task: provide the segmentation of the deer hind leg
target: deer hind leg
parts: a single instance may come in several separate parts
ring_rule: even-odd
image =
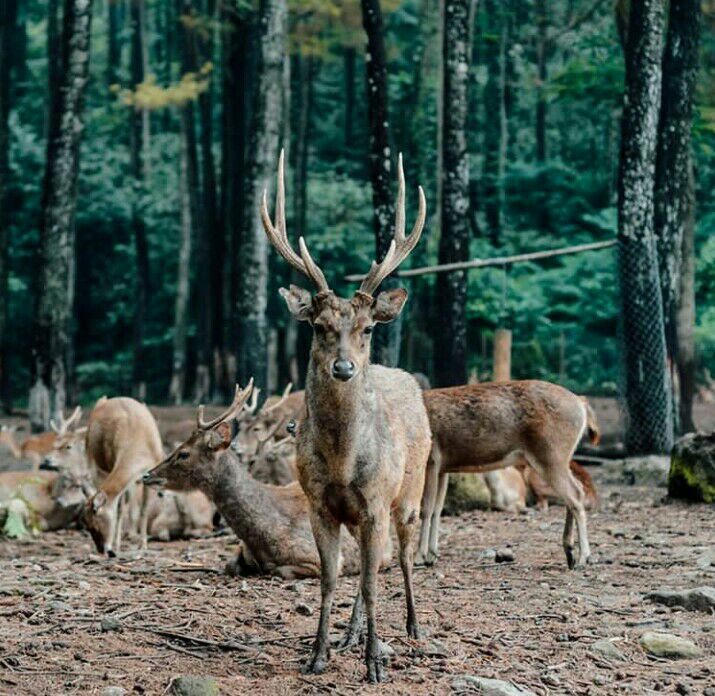
[[[415,545],[416,528],[418,517],[418,512],[416,508],[404,507],[397,510],[394,516],[394,520],[399,544],[399,560],[404,580],[407,615],[406,630],[408,636],[415,639],[420,638],[415,606],[412,575]]]
[[[126,508],[126,503],[124,494],[120,494],[117,498],[113,512],[113,525],[110,531],[110,538],[112,545],[112,549],[115,554],[119,553],[121,547],[123,520]]]
[[[141,484],[142,486],[141,508],[139,521],[140,549],[145,551],[148,547],[148,528],[149,506],[150,490],[148,486]]]
[[[320,674],[326,669],[329,658],[329,623],[336,586],[340,553],[340,524],[331,519],[326,519],[318,513],[312,513],[311,518],[311,523],[321,562],[321,609],[318,629],[311,657],[302,670],[310,674]]]
[[[439,541],[441,517],[445,502],[448,487],[449,475],[445,472],[440,472],[438,487],[435,505],[432,514],[432,518],[430,527],[429,548],[426,560],[427,565],[433,565],[439,556]]]
[[[421,564],[425,564],[427,559],[429,546],[428,546],[431,533],[433,514],[436,504],[439,482],[440,467],[436,460],[434,450],[428,461],[426,471],[425,481],[421,505],[421,518],[422,516],[418,553],[414,563]]]

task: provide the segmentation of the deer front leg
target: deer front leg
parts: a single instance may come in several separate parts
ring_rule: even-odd
[[[364,620],[364,604],[361,591],[358,589],[353,605],[349,623],[344,635],[337,648],[341,651],[347,650],[359,644],[361,640]]]
[[[146,550],[148,547],[148,526],[150,490],[148,486],[142,484],[142,493],[140,517],[139,523],[140,545],[141,550]]]
[[[395,515],[395,523],[399,544],[399,559],[404,581],[406,602],[407,616],[406,630],[409,637],[417,639],[420,635],[417,619],[414,598],[412,572],[413,566],[417,515],[417,511],[408,507],[404,509],[398,509]]]
[[[439,545],[439,535],[441,516],[447,494],[449,475],[445,472],[440,472],[439,477],[439,481],[435,504],[432,513],[432,518],[430,527],[429,550],[425,560],[428,565],[434,564],[439,556],[438,543]]]
[[[428,541],[430,537],[433,517],[433,512],[435,508],[439,481],[439,467],[432,456],[430,458],[427,467],[421,505],[421,516],[422,518],[418,553],[415,559],[416,564],[421,565],[426,563],[428,552]]]
[[[340,551],[340,524],[331,519],[327,519],[319,513],[315,513],[311,515],[312,527],[321,562],[321,609],[318,629],[313,648],[312,656],[303,668],[304,673],[313,674],[320,674],[325,670],[329,657],[329,623],[336,586],[338,566]]]
[[[365,658],[367,669],[367,678],[369,682],[374,683],[384,681],[385,677],[382,659],[382,653],[376,627],[376,605],[377,575],[389,527],[389,516],[386,511],[377,516],[373,517],[362,526],[360,543],[361,559],[361,593],[364,601],[367,618],[367,637],[365,651]]]

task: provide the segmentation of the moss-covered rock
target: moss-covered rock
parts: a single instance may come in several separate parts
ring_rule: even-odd
[[[491,501],[490,493],[481,474],[450,474],[447,494],[444,509],[445,514],[453,515],[476,509],[489,509]]]
[[[709,434],[691,433],[686,435],[677,441],[672,452],[668,483],[669,496],[696,502],[715,503],[715,432]]]

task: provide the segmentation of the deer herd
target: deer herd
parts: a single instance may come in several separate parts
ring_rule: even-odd
[[[598,424],[586,400],[555,384],[532,380],[488,383],[424,390],[413,375],[399,369],[370,364],[371,338],[375,325],[397,319],[408,297],[404,289],[377,290],[418,245],[426,219],[426,200],[419,187],[417,217],[410,234],[405,233],[405,185],[401,157],[398,161],[398,185],[394,237],[382,261],[373,264],[352,297],[337,297],[301,236],[296,251],[289,240],[286,224],[283,153],[279,159],[274,219],[269,214],[265,191],[260,212],[267,238],[280,256],[312,284],[312,291],[292,285],[279,291],[294,319],[308,323],[313,333],[304,391],[285,390],[258,409],[259,391],[250,380],[224,412],[208,420],[201,405],[194,423],[186,422],[165,438],[172,450],[167,456],[151,410],[131,397],[100,398],[81,428],[81,409],[53,424],[51,432],[29,437],[19,446],[12,428],[2,427],[0,440],[16,457],[32,461],[32,471],[0,473],[0,501],[21,497],[39,518],[41,530],[59,529],[80,517],[99,553],[116,556],[126,535],[134,535],[143,550],[149,537],[163,539],[206,534],[219,514],[240,540],[240,550],[225,570],[230,574],[270,574],[285,578],[320,577],[321,602],[317,633],[305,672],[318,674],[325,670],[330,656],[329,625],[339,575],[360,574],[352,614],[340,646],[356,646],[365,634],[365,660],[369,682],[384,680],[384,664],[379,637],[377,598],[378,571],[391,563],[393,530],[404,584],[407,637],[420,638],[413,578],[413,561],[432,566],[439,557],[439,527],[450,472],[483,473],[495,508],[521,510],[530,494],[541,508],[558,499],[565,505],[563,548],[569,568],[581,567],[590,559],[586,511],[597,499],[589,474],[571,459],[583,435],[598,441]]]

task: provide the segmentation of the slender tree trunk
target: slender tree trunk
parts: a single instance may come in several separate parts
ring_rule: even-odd
[[[487,116],[484,127],[484,206],[488,231],[492,244],[499,245],[502,241],[502,234],[505,198],[505,171],[507,139],[505,60],[507,22],[503,7],[495,0],[485,0],[485,10],[488,35],[484,37],[484,49],[487,72],[487,82],[484,88],[484,103]]]
[[[8,285],[9,269],[9,217],[5,203],[10,179],[8,122],[11,106],[11,79],[13,34],[16,29],[18,4],[17,0],[0,0],[0,405],[5,412],[10,413],[12,409],[12,401],[8,368],[9,350],[8,330],[9,322],[9,289]]]
[[[252,376],[258,384],[267,384],[267,322],[266,318],[268,283],[268,269],[267,242],[259,214],[260,201],[267,181],[274,181],[283,122],[283,98],[282,93],[287,13],[285,0],[259,0],[259,61],[248,152],[248,172],[245,183],[244,202],[246,213],[243,231],[238,245],[239,285],[236,301],[236,315],[238,320],[237,367],[239,380],[243,384]]]
[[[60,0],[48,0],[47,13],[46,47],[47,59],[47,97],[45,103],[44,126],[44,133],[47,139],[49,132],[51,115],[56,113],[57,105],[56,101],[59,97],[57,85],[62,71],[62,53],[60,31]]]
[[[52,102],[58,107],[51,113],[41,209],[38,294],[35,315],[35,336],[33,356],[35,379],[30,405],[49,402],[49,409],[36,408],[29,413],[33,429],[49,429],[48,416],[57,417],[64,410],[67,391],[67,354],[71,339],[70,317],[73,304],[74,280],[74,218],[76,206],[76,185],[79,166],[79,145],[83,130],[82,103],[88,77],[92,0],[65,0],[62,39],[62,69]]]
[[[674,371],[679,361],[678,348],[678,336],[687,327],[678,319],[682,269],[693,262],[682,257],[685,227],[693,224],[694,212],[691,143],[692,110],[697,73],[700,26],[700,3],[696,0],[670,0],[668,29],[662,68],[663,77],[656,163],[655,204],[654,224],[659,263],[666,342],[671,367]],[[679,411],[692,412],[692,404],[683,404]],[[692,426],[692,415],[688,418]]]
[[[438,262],[445,263],[467,260],[469,253],[469,168],[466,137],[469,62],[470,56],[469,31],[470,0],[445,0],[443,39],[443,150],[441,231]],[[467,329],[466,314],[467,280],[466,271],[438,274],[436,295],[439,326],[436,337],[434,372],[437,386],[448,386],[466,383],[467,374]]]
[[[145,176],[146,138],[144,110],[132,108],[130,112],[130,169],[133,180],[132,221],[132,230],[135,250],[136,268],[133,335],[132,394],[141,401],[146,398],[146,358],[144,354],[145,327],[146,313],[149,302],[150,282],[150,273],[148,243],[143,210],[146,180]],[[132,32],[131,45],[130,77],[133,88],[145,80],[145,31],[143,26],[145,19],[144,0],[130,0],[130,19]]]
[[[625,56],[626,68],[626,83],[622,121],[621,150],[619,171],[618,232],[624,367],[624,395],[628,413],[626,443],[629,453],[667,453],[673,442],[672,407],[667,368],[662,305],[653,225],[655,160],[661,87],[661,52],[663,25],[663,5],[661,0],[643,0],[631,4]]]
[[[355,74],[356,52],[355,48],[351,46],[345,48],[343,52],[344,70],[345,104],[344,127],[344,143],[347,150],[353,146],[354,125],[355,93]]]
[[[121,48],[120,37],[121,25],[120,21],[121,17],[121,0],[107,0],[107,54],[106,81],[107,89],[118,82],[118,71],[120,67],[121,59]],[[108,90],[110,103],[113,103],[116,99],[114,95]]]
[[[537,70],[536,125],[536,159],[537,165],[540,169],[539,178],[539,184],[541,191],[541,199],[538,211],[539,227],[543,230],[548,230],[550,226],[549,212],[548,208],[549,200],[549,187],[548,176],[546,172],[547,150],[547,121],[548,109],[546,91],[548,77],[547,66],[548,36],[548,19],[547,0],[537,0],[536,12],[537,16],[537,40],[536,48]]]
[[[193,233],[197,223],[196,216],[196,191],[195,170],[192,173],[189,153],[193,140],[190,135],[190,129],[193,125],[188,106],[181,109],[180,158],[180,197],[181,215],[180,236],[174,323],[172,374],[169,392],[170,402],[179,405],[184,399],[187,362],[186,357],[188,309],[190,292],[190,259]]]
[[[373,224],[377,259],[382,259],[388,249],[393,236],[394,210],[390,187],[391,181],[391,150],[390,146],[387,71],[387,61],[382,13],[379,0],[361,0],[363,26],[367,37],[366,58],[367,89],[370,141],[370,174],[372,186],[373,213]],[[401,330],[401,318],[378,327],[373,340],[373,355],[376,362],[389,366],[396,366],[399,361]],[[397,285],[395,278],[388,278],[382,286],[387,288]]]

